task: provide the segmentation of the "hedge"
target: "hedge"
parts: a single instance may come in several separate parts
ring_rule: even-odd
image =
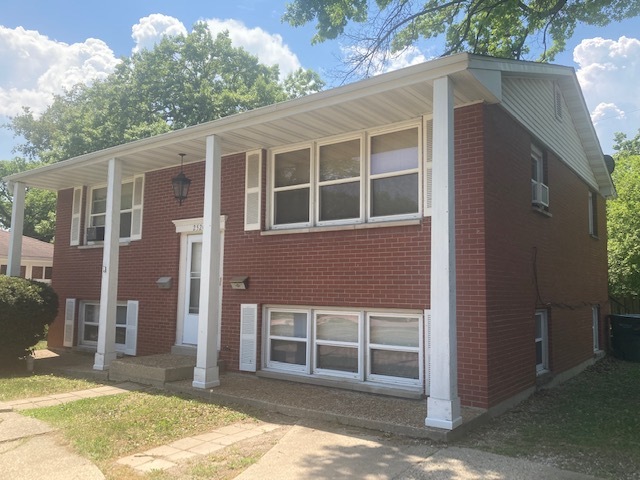
[[[41,340],[45,338],[46,327],[52,323],[56,317],[58,310],[58,297],[50,285],[31,280],[15,277],[0,276],[0,362],[10,362],[26,356],[33,352],[32,348]]]

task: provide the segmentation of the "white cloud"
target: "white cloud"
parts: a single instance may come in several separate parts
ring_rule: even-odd
[[[382,74],[425,62],[429,60],[425,55],[421,49],[415,46],[410,46],[397,53],[391,53],[387,51],[378,51],[373,57],[371,61],[371,67],[367,68],[366,64],[362,66],[354,73],[359,76],[373,76]],[[357,46],[350,45],[341,47],[341,52],[344,59],[354,58],[363,56],[367,50]]]
[[[243,48],[253,55],[257,56],[260,62],[270,66],[276,64],[280,67],[281,78],[296,70],[301,66],[299,59],[284,42],[282,37],[278,34],[271,34],[260,28],[250,28],[240,21],[232,19],[223,20],[214,18],[205,20],[214,36],[223,31],[229,31],[229,36],[234,46]]]
[[[132,50],[134,53],[146,49],[151,49],[165,36],[187,35],[187,30],[183,23],[173,17],[160,14],[152,14],[148,16],[141,18],[138,23],[132,27],[132,37],[136,43]]]
[[[54,94],[61,93],[64,88],[68,89],[78,83],[90,83],[94,80],[104,78],[113,71],[119,60],[115,58],[113,52],[103,41],[96,39],[88,39],[82,43],[68,44],[54,41],[35,31],[30,31],[20,27],[13,29],[0,26],[0,116],[12,116],[20,113],[23,106],[29,106],[36,113],[42,113],[51,101]]]
[[[640,107],[640,39],[623,37],[616,40],[598,37],[584,40],[574,49],[573,58],[578,66],[577,76],[583,90],[585,100],[592,113],[593,120],[604,151],[610,151],[614,133],[620,131],[634,136],[639,126],[638,115]]]
[[[625,112],[612,103],[599,103],[591,113],[591,118],[593,123],[597,125],[601,121],[611,119],[620,119],[622,120],[626,118]]]

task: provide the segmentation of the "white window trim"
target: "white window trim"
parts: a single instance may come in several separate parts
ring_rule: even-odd
[[[601,352],[600,343],[600,305],[596,305],[592,307],[592,327],[593,349],[594,352]]]
[[[274,306],[265,308],[266,315],[262,315],[266,320],[266,333],[265,337],[267,344],[265,349],[266,357],[266,363],[267,367],[276,370],[294,373],[303,373],[310,374],[311,356],[310,348],[311,326],[311,311],[307,309],[299,309],[288,307],[280,307]],[[307,316],[306,338],[271,335],[270,329],[271,323],[271,313],[274,311],[288,313],[303,313]],[[293,341],[307,344],[306,357],[306,361],[305,365],[290,364],[283,362],[279,362],[271,359],[271,351],[270,346],[271,340]]]
[[[537,179],[531,178],[532,192],[532,203],[537,206],[549,208],[549,187],[544,182],[544,159],[543,152],[534,145],[532,145],[531,152],[531,159],[536,161]]]
[[[137,175],[126,179],[123,179],[121,185],[132,183],[132,201],[131,208],[120,210],[120,216],[124,213],[131,213],[130,237],[119,237],[120,244],[141,239],[144,207],[144,198],[145,180],[144,175]],[[92,227],[92,217],[107,214],[92,214],[92,199],[94,190],[107,187],[106,183],[88,186],[87,192],[85,214],[85,226],[84,233],[86,239],[86,229]],[[134,235],[134,220],[136,210],[139,210],[140,226],[140,235]],[[140,205],[135,205],[136,187],[136,182],[141,179],[140,187],[142,191],[140,194]],[[104,241],[85,241],[85,245],[102,245]]]
[[[541,342],[542,346],[542,363],[540,364],[536,363],[536,371],[538,375],[545,373],[549,371],[549,335],[548,312],[547,310],[536,310],[535,314],[534,321],[538,322],[538,318],[542,322],[541,327],[541,337],[535,337],[535,343]]]
[[[78,346],[88,346],[93,347],[97,346],[97,341],[84,340],[85,320],[85,306],[90,305],[96,306],[99,310],[100,302],[98,301],[83,301],[85,300],[79,302],[78,319]],[[115,352],[124,353],[126,348],[126,343],[122,344],[115,342]],[[116,303],[118,307],[123,307],[128,308],[128,302],[120,301]],[[129,333],[127,330],[128,326],[126,322],[124,325],[116,325],[116,328],[123,328]],[[99,327],[99,323],[91,323],[91,325],[95,325]]]
[[[335,137],[321,141],[315,142],[315,157],[312,157],[312,162],[315,167],[315,177],[317,180],[314,184],[314,198],[316,199],[314,212],[317,226],[327,226],[363,223],[366,201],[363,194],[366,170],[365,165],[367,159],[365,145],[366,139],[363,133],[362,134]],[[360,146],[360,171],[358,177],[352,177],[344,179],[325,181],[320,181],[320,147],[332,145],[339,143],[346,142],[358,139]],[[320,220],[320,191],[321,187],[346,183],[352,183],[356,181],[360,182],[359,195],[360,200],[359,207],[360,213],[357,218],[334,220]]]
[[[366,140],[366,156],[365,160],[367,173],[365,193],[366,193],[366,202],[367,222],[373,223],[378,222],[384,222],[392,220],[400,220],[420,218],[423,214],[423,184],[424,156],[423,148],[424,140],[423,136],[426,132],[422,119],[418,122],[414,121],[391,125],[367,131]],[[416,168],[375,175],[371,174],[371,139],[376,136],[412,129],[416,127],[418,135],[418,144],[417,148],[418,156],[418,167]],[[418,181],[418,200],[417,198],[418,211],[413,213],[373,217],[371,211],[372,206],[371,199],[371,181],[376,179],[389,178],[396,176],[410,175],[416,173]]]
[[[312,311],[313,333],[311,344],[313,363],[313,371],[315,375],[356,379],[361,381],[364,380],[364,373],[361,349],[363,342],[364,331],[363,318],[362,312],[354,311],[347,311],[325,310],[318,309]],[[332,340],[321,340],[317,338],[317,324],[316,320],[319,315],[354,315],[358,317],[358,323],[357,327],[358,333],[358,340],[355,342]],[[351,348],[355,348],[358,353],[357,358],[357,363],[358,367],[356,372],[348,372],[330,369],[323,369],[318,366],[318,362],[317,347],[321,345]]]
[[[424,191],[425,183],[425,150],[427,142],[423,139],[428,130],[423,126],[427,119],[420,118],[363,131],[322,138],[314,141],[295,144],[270,149],[268,153],[267,204],[267,229],[275,231],[334,226],[376,223],[417,219],[431,212],[425,212],[424,204],[426,196]],[[370,168],[370,142],[372,137],[384,134],[407,130],[414,128],[418,131],[418,168],[376,175],[373,178],[384,178],[417,173],[418,187],[417,212],[406,214],[372,217],[370,213],[371,208],[370,189],[371,178],[369,174]],[[360,139],[362,156],[360,181],[361,213],[359,219],[352,219],[329,221],[319,221],[319,147],[354,139]],[[275,168],[275,155],[290,152],[309,148],[310,154],[310,183],[291,186],[274,188]],[[309,188],[309,221],[289,224],[275,224],[275,192],[302,188]],[[344,180],[345,184],[353,180]]]
[[[314,170],[313,166],[315,162],[314,155],[314,148],[312,143],[304,143],[277,149],[271,151],[269,157],[269,184],[268,188],[269,194],[269,222],[271,228],[278,229],[308,227],[312,225],[314,202],[313,200]],[[275,187],[275,155],[306,149],[309,149],[310,167],[310,178],[309,183],[292,185],[283,187]],[[301,190],[305,188],[309,188],[309,210],[308,215],[309,221],[303,222],[275,225],[275,194],[282,191]]]
[[[425,366],[424,353],[427,348],[423,341],[425,337],[423,315],[415,315],[391,313],[367,312],[365,329],[367,337],[366,367],[367,379],[381,383],[388,383],[403,386],[421,386],[425,375]],[[395,317],[402,316],[416,319],[418,323],[418,337],[419,343],[418,347],[399,346],[382,344],[375,344],[370,342],[370,319],[372,316],[377,317]],[[371,373],[371,349],[414,353],[418,353],[419,379],[409,379],[401,377],[394,377],[376,374]]]
[[[424,311],[420,311],[396,309],[371,309],[361,308],[355,309],[335,307],[299,307],[272,305],[264,305],[263,310],[263,358],[266,371],[296,374],[312,378],[318,378],[355,381],[367,384],[393,386],[401,388],[424,389],[425,375],[425,353],[427,335],[425,331]],[[419,326],[419,347],[405,347],[373,344],[373,348],[399,351],[418,352],[419,378],[413,379],[371,374],[369,334],[369,320],[371,316],[385,316],[394,317],[403,316],[417,319]],[[327,344],[352,347],[354,343],[350,342],[322,341],[318,342],[316,338],[316,314],[346,314],[359,315],[358,368],[358,374],[317,368],[316,349],[317,344]],[[307,316],[307,338],[272,336],[270,332],[271,316],[272,311],[282,312],[303,313]],[[271,360],[271,354],[270,343],[272,339],[290,341],[298,341],[307,345],[305,366],[290,364]]]
[[[597,221],[597,194],[592,191],[589,191],[588,196],[588,213],[589,233],[591,236],[596,237],[598,236]]]

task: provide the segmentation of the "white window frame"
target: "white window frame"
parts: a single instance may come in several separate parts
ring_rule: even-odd
[[[600,306],[595,304],[592,308],[592,325],[593,351],[598,352],[601,350],[600,345]]]
[[[364,134],[331,138],[333,139],[327,140],[316,142],[315,149],[315,156],[312,158],[315,170],[315,178],[318,180],[314,182],[314,198],[317,199],[314,209],[316,225],[323,226],[361,223],[364,221],[365,199],[363,195],[366,157],[365,152],[365,144],[366,140]],[[351,141],[358,140],[360,146],[359,150],[360,154],[360,171],[358,177],[352,177],[344,179],[321,181],[320,176],[320,153],[321,147],[328,146]],[[334,220],[320,220],[320,191],[322,187],[347,183],[351,183],[359,181],[359,216],[355,218]]]
[[[99,329],[99,323],[95,322],[87,323],[85,320],[86,311],[85,310],[87,306],[95,306],[99,312],[100,302],[98,301],[80,301],[78,316],[79,316],[78,327],[78,344],[85,346],[97,346],[97,341],[86,340],[84,339],[85,325],[95,325]],[[124,353],[126,348],[126,341],[122,344],[115,342],[115,346],[116,352]],[[127,318],[126,311],[128,306],[128,302],[117,302],[117,307],[125,307],[125,319]],[[125,324],[116,324],[116,331],[118,328],[123,329],[127,332],[127,324],[125,320]],[[126,332],[125,337],[126,339]]]
[[[144,188],[145,186],[144,175],[138,175],[131,178],[123,180],[121,185],[132,184],[132,193],[131,208],[125,209],[121,208],[120,215],[130,213],[131,217],[130,234],[128,237],[120,237],[120,242],[127,242],[141,239],[142,226],[144,206]],[[92,210],[93,204],[93,192],[98,189],[107,188],[107,183],[103,184],[93,185],[89,187],[86,202],[86,211],[85,234],[87,228],[93,227],[93,217],[105,216],[106,220],[106,213],[94,214]],[[139,215],[139,226],[140,232],[137,234],[134,233],[134,228],[136,215]],[[136,193],[138,192],[137,185],[139,183],[139,187],[140,205],[136,204]],[[103,241],[87,241],[86,244],[90,245],[103,243]]]
[[[532,197],[532,204],[547,208],[549,207],[549,187],[544,182],[544,156],[542,151],[534,145],[532,145],[531,152],[531,160],[536,163],[536,178],[531,177]]]
[[[537,363],[537,349],[536,352],[536,373],[539,375],[549,371],[549,335],[548,312],[547,310],[536,310],[535,316],[536,328],[537,326],[537,322],[541,322],[541,336],[539,337],[534,334],[536,347],[539,342],[541,345],[542,359],[541,363]]]
[[[310,310],[304,309],[299,309],[288,307],[274,307],[266,308],[266,315],[262,317],[266,319],[266,333],[267,344],[265,349],[266,355],[266,364],[268,368],[295,373],[302,373],[311,374],[311,354],[310,350],[311,326],[312,319]],[[273,312],[292,313],[300,313],[307,315],[306,338],[298,337],[291,337],[275,335],[271,335],[271,316]],[[306,360],[305,365],[294,364],[276,361],[271,358],[271,340],[290,341],[305,343],[307,347],[306,352]]]
[[[361,312],[353,311],[319,310],[313,310],[313,334],[312,341],[313,373],[320,375],[324,375],[334,377],[341,377],[362,380],[364,371],[361,350],[363,342],[363,316]],[[357,316],[358,320],[357,328],[358,334],[357,342],[318,339],[317,330],[317,319],[319,315],[350,315]],[[357,353],[357,372],[348,372],[337,370],[322,368],[318,366],[318,358],[317,351],[319,346],[328,346],[350,348],[355,348]]]
[[[314,155],[314,148],[312,143],[304,143],[279,149],[275,149],[270,152],[269,161],[269,177],[270,221],[273,229],[285,229],[311,226],[313,221],[314,198],[314,166],[315,162]],[[309,156],[310,160],[309,169],[309,183],[292,185],[281,187],[275,187],[275,181],[276,155],[292,152],[305,149],[309,149]],[[275,224],[276,193],[286,191],[300,190],[305,188],[309,189],[309,205],[308,220],[304,222],[281,224]]]
[[[598,237],[597,218],[597,194],[589,190],[588,197],[588,214],[589,230],[589,234],[594,237]]]
[[[424,312],[384,309],[313,307],[298,308],[290,306],[264,305],[263,310],[264,325],[263,332],[263,354],[265,370],[319,378],[354,381],[362,383],[412,389],[424,389],[425,375],[425,358],[426,338],[424,320]],[[418,333],[418,347],[370,344],[369,317],[383,317],[381,316],[410,318],[417,320],[419,326]],[[372,349],[418,353],[419,379],[413,379],[377,374],[370,374],[371,368],[370,355]],[[317,340],[317,316],[324,314],[347,315],[358,315],[358,343],[331,340]],[[358,372],[354,373],[335,370],[318,368],[317,359],[317,345],[329,345],[343,347],[356,347],[358,352]],[[307,338],[278,336],[270,334],[272,312],[303,313],[307,316]],[[306,366],[274,361],[271,357],[271,340],[297,341],[306,343]]]
[[[424,352],[426,348],[423,342],[425,336],[424,327],[423,315],[398,313],[382,313],[381,312],[367,312],[366,319],[366,330],[367,340],[366,363],[367,379],[381,383],[387,383],[399,385],[414,386],[421,386],[424,378]],[[399,317],[411,318],[416,320],[418,324],[418,347],[415,347],[372,343],[370,338],[371,332],[370,325],[371,317],[390,317],[394,318]],[[371,360],[371,350],[380,350],[413,353],[418,353],[418,362],[419,372],[418,379],[413,379],[377,374],[372,373]]]
[[[424,135],[428,132],[423,123],[430,119],[420,118],[379,128],[324,138],[319,140],[270,149],[268,153],[268,176],[267,183],[268,193],[268,216],[267,229],[280,230],[338,225],[346,225],[418,219],[422,217],[425,208],[424,177],[425,140]],[[360,188],[360,217],[356,219],[346,219],[321,221],[319,217],[319,187],[335,183],[347,183],[355,181],[355,178],[323,182],[319,182],[319,151],[320,147],[356,139],[360,140],[361,161]],[[418,140],[417,151],[417,168],[374,175],[370,175],[371,159],[370,145],[372,137],[415,128]],[[417,211],[412,213],[371,217],[371,180],[411,174],[416,174],[418,186]],[[310,156],[310,183],[275,188],[275,160],[277,155],[309,148]],[[275,193],[292,189],[309,188],[309,212],[308,221],[288,224],[275,224]]]
[[[424,141],[423,136],[425,131],[422,122],[409,122],[372,130],[367,133],[367,146],[366,167],[367,171],[366,196],[366,201],[367,221],[372,223],[376,222],[395,221],[419,218],[422,216],[423,201],[423,145]],[[373,175],[371,172],[371,142],[373,137],[413,129],[417,129],[417,136],[418,140],[417,151],[418,156],[417,161],[417,168],[401,170]],[[371,184],[373,180],[413,174],[417,175],[418,188],[417,211],[412,213],[390,215],[374,217],[372,213],[372,200],[371,195],[372,191]]]

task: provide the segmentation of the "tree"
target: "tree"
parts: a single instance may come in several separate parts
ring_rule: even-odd
[[[609,200],[607,204],[609,272],[610,293],[617,297],[640,297],[640,145],[640,129],[638,133],[632,140],[627,140],[625,135],[617,134],[614,149],[618,151],[616,155],[615,169],[612,175],[617,192],[617,198]]]
[[[315,21],[316,33],[312,39],[313,44],[340,37],[347,40],[351,53],[344,61],[348,67],[347,76],[356,75],[371,76],[394,55],[421,41],[442,37],[445,43],[442,55],[460,52],[468,52],[505,58],[526,59],[538,51],[538,61],[551,61],[565,46],[578,24],[605,26],[612,22],[640,15],[640,3],[636,0],[595,0],[587,2],[575,0],[344,0],[294,0],[287,7],[283,20],[294,26],[300,26]]]
[[[227,32],[221,33],[214,38],[205,23],[197,23],[190,34],[164,38],[151,50],[143,50],[122,61],[110,76],[89,86],[79,85],[54,98],[53,102],[39,118],[28,108],[12,119],[9,128],[26,140],[15,149],[29,160],[38,160],[48,163],[58,161],[134,140],[201,123],[320,90],[325,85],[316,73],[303,70],[295,72],[280,83],[278,67],[262,65],[258,59],[241,48],[233,47]]]
[[[48,164],[131,141],[182,128],[321,90],[325,84],[314,71],[299,69],[280,82],[278,66],[265,66],[243,49],[233,47],[228,33],[220,33],[214,39],[205,23],[197,23],[190,34],[164,38],[154,49],[142,51],[122,60],[112,75],[91,85],[79,85],[57,96],[42,115],[37,116],[27,107],[7,125],[23,142],[14,149],[26,158],[0,164],[0,177],[44,164]],[[49,241],[55,229],[55,194],[34,190],[27,192],[24,234]],[[0,227],[10,227],[11,193],[3,183],[0,187]]]
[[[55,219],[56,193],[47,191],[29,188],[25,195],[25,202],[24,225],[23,234],[49,243],[53,240],[55,233]],[[13,192],[9,191],[7,183],[0,180],[0,228],[9,229],[11,225],[12,203]],[[27,162],[23,159],[17,158],[13,160],[0,161],[0,178],[39,166],[41,162]]]

